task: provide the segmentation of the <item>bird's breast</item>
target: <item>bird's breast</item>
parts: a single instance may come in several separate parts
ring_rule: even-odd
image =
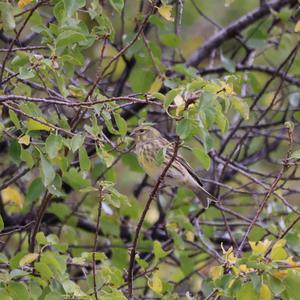
[[[161,167],[158,166],[156,161],[155,156],[158,150],[159,149],[154,149],[153,144],[149,143],[142,143],[144,144],[137,145],[136,152],[138,160],[140,165],[149,176],[155,180],[157,180],[161,173]]]

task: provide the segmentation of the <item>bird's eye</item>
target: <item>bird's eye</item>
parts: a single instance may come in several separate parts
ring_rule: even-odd
[[[140,129],[140,133],[144,133],[144,129]]]

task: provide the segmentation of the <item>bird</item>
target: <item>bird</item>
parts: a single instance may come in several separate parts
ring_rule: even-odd
[[[152,126],[146,125],[140,125],[133,130],[130,135],[134,140],[135,144],[134,151],[140,165],[147,175],[154,180],[157,181],[165,168],[174,155],[174,144],[162,136],[160,132]],[[199,178],[192,168],[180,154],[177,154],[173,162],[169,168],[164,178],[164,184],[170,186],[177,187],[181,186],[186,187],[193,191],[202,204],[205,209],[209,207],[210,201],[216,201],[215,197],[205,190]],[[158,162],[157,154],[164,149],[165,154],[160,165]]]

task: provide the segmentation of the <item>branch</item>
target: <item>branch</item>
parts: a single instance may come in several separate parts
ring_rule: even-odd
[[[255,71],[268,74],[273,76],[275,74],[285,81],[294,85],[300,87],[300,80],[290,75],[283,71],[280,71],[276,74],[277,70],[276,68],[268,67],[270,66],[256,65],[251,65],[237,64],[235,67],[235,71],[240,71],[238,72],[247,71]],[[220,74],[228,72],[224,67],[215,67],[213,68],[206,68],[199,71],[200,76],[201,75],[216,74]]]
[[[289,4],[293,5],[297,3],[297,0],[280,0],[276,1],[268,2],[268,6],[263,6],[252,11],[235,21],[228,26],[221,30],[210,38],[203,46],[197,49],[187,61],[187,66],[192,66],[196,67],[201,61],[210,55],[211,51],[217,48],[222,45],[222,43],[234,37],[243,30],[252,24],[269,14],[270,14],[271,10],[280,10],[285,6]]]
[[[95,230],[94,241],[92,259],[92,266],[93,280],[93,284],[95,299],[98,300],[97,286],[96,277],[96,258],[97,244],[97,240],[98,234],[100,227],[100,222],[102,207],[103,196],[102,191],[102,186],[100,186],[99,189],[99,199],[98,206],[97,221]]]
[[[133,269],[135,258],[137,245],[140,232],[146,215],[153,200],[154,200],[155,196],[159,189],[167,172],[171,166],[177,155],[180,140],[178,137],[174,147],[174,152],[171,158],[161,174],[158,179],[149,197],[145,207],[138,223],[132,247],[130,254],[130,258],[128,270],[128,276],[127,280],[128,284],[128,298],[129,300],[133,300]]]

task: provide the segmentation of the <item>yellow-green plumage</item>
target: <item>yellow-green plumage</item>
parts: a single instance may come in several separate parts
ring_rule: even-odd
[[[159,131],[152,127],[148,126],[139,126],[131,134],[135,139],[136,144],[135,151],[140,165],[149,176],[155,180],[157,180],[163,171],[173,155],[174,147],[168,140],[162,137]],[[214,199],[214,197],[204,189],[200,180],[189,165],[181,155],[177,155],[169,169],[164,179],[164,181],[167,185],[179,187],[180,186],[185,186],[193,191],[201,201],[205,208],[209,206],[209,199]],[[159,165],[156,158],[157,153],[165,147],[166,151],[164,161]]]

